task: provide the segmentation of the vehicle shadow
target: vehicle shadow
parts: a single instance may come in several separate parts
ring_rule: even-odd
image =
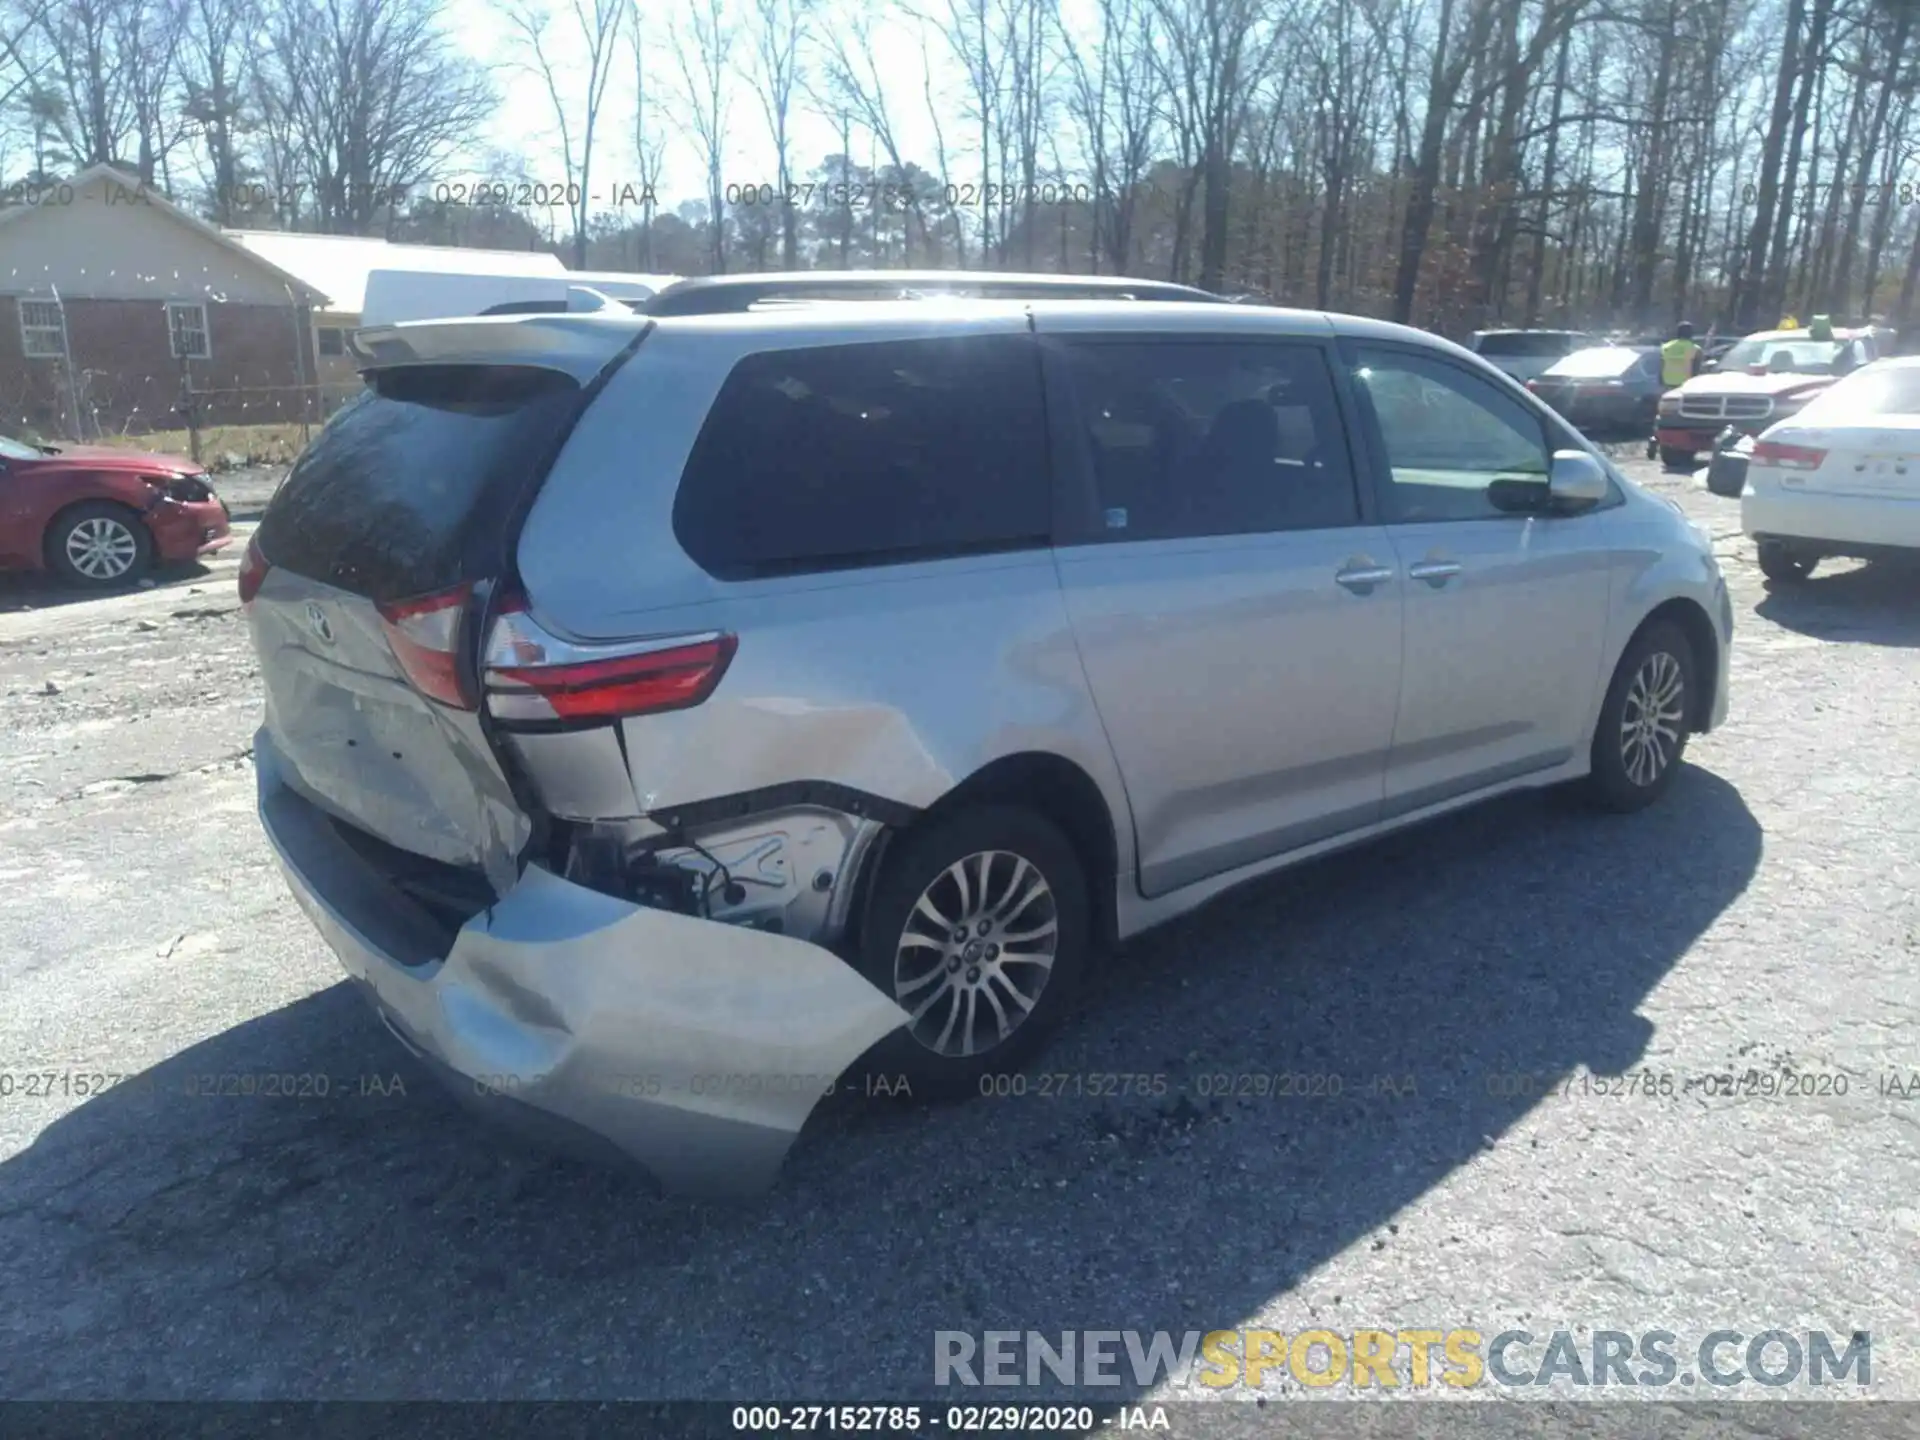
[[[1902,557],[1861,564],[1840,560],[1827,561],[1808,579],[1787,585],[1770,584],[1766,595],[1755,607],[1755,614],[1788,630],[1825,640],[1897,647],[1920,647],[1920,557]]]
[[[206,581],[214,574],[206,564],[195,561],[158,568],[144,583],[138,582],[107,587],[83,589],[77,586],[64,584],[50,575],[32,572],[0,573],[0,614],[53,610],[82,603],[141,593],[155,589],[169,589]]]
[[[0,1368],[11,1396],[491,1398],[507,1397],[1032,1400],[1068,1392],[935,1389],[934,1332],[1122,1328],[1180,1333],[1235,1326],[1351,1245],[1394,1246],[1399,1212],[1500,1144],[1557,1076],[1627,1071],[1647,1054],[1652,1029],[1636,1007],[1748,885],[1762,853],[1760,826],[1726,780],[1689,766],[1664,804],[1633,818],[1596,817],[1554,798],[1516,796],[1248,888],[1141,942],[1101,970],[1081,1011],[1014,1094],[939,1109],[839,1098],[817,1111],[772,1195],[748,1204],[703,1204],[657,1197],[626,1176],[512,1150],[425,1079],[343,983],[227,1031],[74,1108],[0,1169],[0,1280],[16,1311],[0,1338]],[[327,1099],[205,1096],[226,1075],[328,1086]],[[1297,1296],[1346,1324],[1376,1323],[1328,1294]],[[1071,1396],[1109,1406],[1138,1396],[1122,1354],[1123,1385]],[[1286,1097],[1240,1076],[1314,1076]]]

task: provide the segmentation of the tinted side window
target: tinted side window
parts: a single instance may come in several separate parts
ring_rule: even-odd
[[[1091,535],[1116,540],[1140,540],[1328,528],[1358,524],[1359,512],[1346,441],[1325,358],[1317,346],[1280,342],[1131,341],[1063,346],[1092,473]]]
[[[992,336],[830,346],[760,353],[743,360],[727,378],[693,448],[674,503],[674,532],[687,553],[713,575],[734,579],[1046,544],[1050,529],[1050,471],[1037,349],[1026,336]]]
[[[1543,482],[1550,470],[1550,453],[1542,424],[1524,405],[1475,375],[1447,362],[1413,354],[1360,347],[1356,352],[1355,389],[1372,410],[1390,476],[1384,503],[1387,522],[1481,519],[1510,515],[1492,504],[1488,487],[1500,478]]]

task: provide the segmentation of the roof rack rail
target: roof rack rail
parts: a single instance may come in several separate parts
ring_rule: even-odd
[[[660,316],[742,313],[775,302],[908,300],[913,299],[1093,299],[1199,303],[1228,303],[1223,296],[1189,286],[1124,277],[953,271],[875,271],[805,271],[694,278],[667,287],[636,307],[643,315]]]

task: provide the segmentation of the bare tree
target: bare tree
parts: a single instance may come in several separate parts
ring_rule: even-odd
[[[884,153],[896,177],[905,175],[911,162],[900,146],[888,98],[888,86],[878,69],[875,24],[867,15],[856,16],[845,28],[832,28],[821,49],[821,90],[815,102],[824,110],[855,118]],[[904,192],[896,198],[893,185],[872,192],[876,207],[898,208],[906,212],[909,228],[902,245],[910,252],[914,234],[919,234],[925,244],[926,228],[917,193],[909,186],[898,187]],[[849,137],[843,138],[843,154]]]
[[[640,190],[639,262],[641,270],[651,272],[657,268],[653,248],[653,227],[664,162],[665,140],[655,127],[652,111],[654,100],[640,0],[633,0],[633,13],[627,26],[634,87],[632,141]]]
[[[203,179],[210,193],[210,211],[218,224],[234,225],[243,195],[239,192],[243,173],[240,138],[247,126],[247,104],[253,81],[253,58],[257,51],[261,14],[255,0],[189,0],[181,41],[180,64],[185,93],[182,108],[183,120],[197,131],[205,159]]]
[[[401,191],[428,178],[480,132],[494,108],[494,93],[483,70],[457,52],[443,29],[436,0],[279,0],[268,25],[261,88],[276,171],[283,190],[296,196],[323,231],[367,235],[393,218]]]
[[[626,0],[567,0],[566,13],[570,23],[569,42],[584,64],[584,86],[577,86],[571,73],[564,73],[551,36],[554,14],[544,0],[508,0],[503,13],[530,58],[521,63],[540,80],[552,105],[567,185],[566,203],[572,220],[574,268],[586,269],[592,162],[599,116],[614,67],[615,48],[627,16]],[[578,66],[564,66],[565,72],[577,71]]]
[[[702,155],[706,176],[710,263],[715,274],[726,272],[724,169],[731,98],[727,83],[729,71],[727,57],[735,36],[733,22],[726,9],[726,0],[693,0],[687,12],[674,22],[673,41],[687,123]]]
[[[135,128],[131,78],[122,41],[125,10],[141,0],[62,0],[39,11],[38,22],[49,55],[44,88],[59,97],[59,104],[43,106],[43,112],[52,120],[75,164],[122,163]]]
[[[753,68],[743,77],[754,87],[773,145],[781,229],[781,249],[784,268],[793,269],[798,265],[798,235],[789,126],[794,93],[801,80],[801,55],[809,20],[811,0],[753,0]]]

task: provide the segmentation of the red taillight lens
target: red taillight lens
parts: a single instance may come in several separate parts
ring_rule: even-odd
[[[485,679],[489,712],[505,725],[541,726],[589,724],[699,706],[712,694],[726,671],[737,648],[736,636],[720,633],[664,637],[609,644],[578,645],[555,638],[534,621],[522,596],[510,595],[502,599],[488,645]]]
[[[256,535],[250,538],[242,559],[237,578],[239,599],[243,606],[250,604],[257,594],[270,568],[269,564],[260,549]]]
[[[1793,470],[1817,470],[1823,462],[1827,452],[1816,448],[1762,441],[1755,444],[1749,463]]]
[[[459,673],[458,654],[470,586],[463,585],[447,592],[379,606],[390,647],[408,678],[422,693],[437,702],[465,710],[477,709],[477,700],[462,687]]]
[[[735,636],[721,635],[639,653],[556,665],[494,668],[487,672],[496,714],[513,710],[519,718],[547,718],[530,712],[525,702],[544,703],[554,719],[564,722],[608,720],[686,708],[702,703],[718,684],[736,649]]]

